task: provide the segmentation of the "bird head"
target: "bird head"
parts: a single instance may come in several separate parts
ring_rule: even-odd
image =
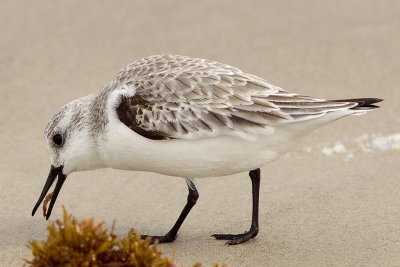
[[[96,128],[96,120],[94,120],[90,111],[95,97],[91,95],[71,102],[62,107],[53,115],[48,123],[44,133],[45,145],[49,154],[51,166],[48,177],[41,194],[31,214],[34,215],[37,209],[45,197],[50,188],[58,176],[57,181],[46,217],[47,220],[50,217],[52,209],[63,184],[69,174],[73,172],[94,169],[101,167],[99,153],[97,147],[97,136],[92,129]]]

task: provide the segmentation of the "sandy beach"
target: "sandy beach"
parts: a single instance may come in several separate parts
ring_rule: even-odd
[[[249,228],[251,220],[251,185],[247,173],[196,181],[201,197],[183,225],[175,243],[159,245],[166,255],[174,256],[179,266],[190,266],[197,261],[209,266],[214,262],[225,263],[229,266],[400,266],[400,52],[400,2],[364,0],[316,1],[96,1],[19,1],[3,0],[0,4],[0,122],[0,266],[22,266],[22,259],[31,256],[26,244],[29,239],[45,239],[47,222],[38,214],[32,218],[31,212],[47,176],[50,164],[43,140],[43,130],[49,118],[58,108],[72,100],[99,91],[126,64],[144,56],[166,53],[178,54],[217,60],[262,77],[286,90],[327,99],[377,97],[385,100],[379,109],[360,117],[353,116],[342,119],[312,133],[288,154],[262,168],[260,200],[260,232],[256,239],[237,246],[229,246],[209,236],[215,233],[241,233]],[[55,206],[52,219],[60,218],[62,204],[79,219],[91,215],[110,224],[116,219],[116,233],[122,235],[133,227],[145,234],[164,234],[173,224],[186,201],[187,189],[183,179],[147,173],[103,169],[94,171],[75,173],[69,176]]]

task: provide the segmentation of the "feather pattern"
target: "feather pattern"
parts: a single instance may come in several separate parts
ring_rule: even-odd
[[[204,136],[215,136],[223,134],[228,134],[233,131],[250,132],[271,126],[283,125],[318,118],[328,113],[352,108],[358,105],[354,102],[348,102],[330,101],[289,93],[259,77],[244,72],[236,68],[213,61],[203,59],[172,55],[158,55],[141,59],[130,64],[118,73],[114,82],[117,86],[112,90],[117,90],[122,87],[129,87],[136,93],[132,96],[123,96],[117,110],[118,117],[126,125],[140,134],[152,139],[165,139],[174,138],[181,139],[198,138]]]

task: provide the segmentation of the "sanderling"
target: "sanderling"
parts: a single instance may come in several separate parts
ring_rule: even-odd
[[[253,198],[252,221],[250,230],[242,234],[213,234],[216,239],[228,240],[227,244],[238,244],[255,237],[258,232],[258,210],[260,175],[260,168],[291,148],[302,136],[327,123],[348,115],[364,113],[375,108],[380,99],[373,98],[330,100],[319,99],[287,92],[261,78],[224,64],[209,60],[172,55],[157,55],[138,60],[128,65],[98,94],[89,95],[66,104],[51,118],[45,130],[45,142],[51,159],[51,169],[41,194],[32,212],[33,216],[58,175],[46,217],[48,219],[61,188],[67,176],[73,172],[109,167],[117,169],[152,172],[172,176],[185,177],[189,192],[186,204],[175,224],[165,236],[152,236],[162,242],[170,242],[174,240],[181,225],[196,202],[199,195],[192,178],[223,176],[248,171],[251,179]]]

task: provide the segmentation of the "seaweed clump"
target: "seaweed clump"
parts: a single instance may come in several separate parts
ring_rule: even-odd
[[[140,234],[134,231],[130,231],[126,237],[120,238],[106,230],[103,222],[99,223],[95,223],[93,217],[87,218],[80,222],[75,218],[68,214],[64,207],[63,220],[57,220],[49,223],[48,230],[49,234],[47,240],[43,241],[32,240],[28,243],[28,247],[32,250],[33,260],[25,260],[26,264],[33,267],[47,267],[60,266],[71,267],[75,266],[90,267],[94,266],[121,267],[134,267],[141,266],[164,267],[171,267],[175,266],[169,258],[163,257],[161,252],[157,248],[157,243],[151,244],[150,238],[142,240]]]
[[[157,248],[157,240],[153,245],[150,238],[143,240],[138,232],[131,230],[126,237],[120,238],[111,232],[108,232],[104,226],[104,222],[95,223],[93,217],[89,217],[79,222],[76,218],[68,214],[63,206],[63,220],[58,220],[50,222],[47,228],[49,233],[47,240],[41,241],[33,240],[28,243],[33,255],[33,259],[24,261],[28,266],[37,267],[52,267],[56,266],[71,267],[77,266],[84,267],[176,267],[171,258],[163,257],[161,252]],[[192,267],[201,267],[201,264],[197,263]],[[218,263],[213,265],[213,267],[219,267]],[[220,267],[226,267],[225,264]]]

